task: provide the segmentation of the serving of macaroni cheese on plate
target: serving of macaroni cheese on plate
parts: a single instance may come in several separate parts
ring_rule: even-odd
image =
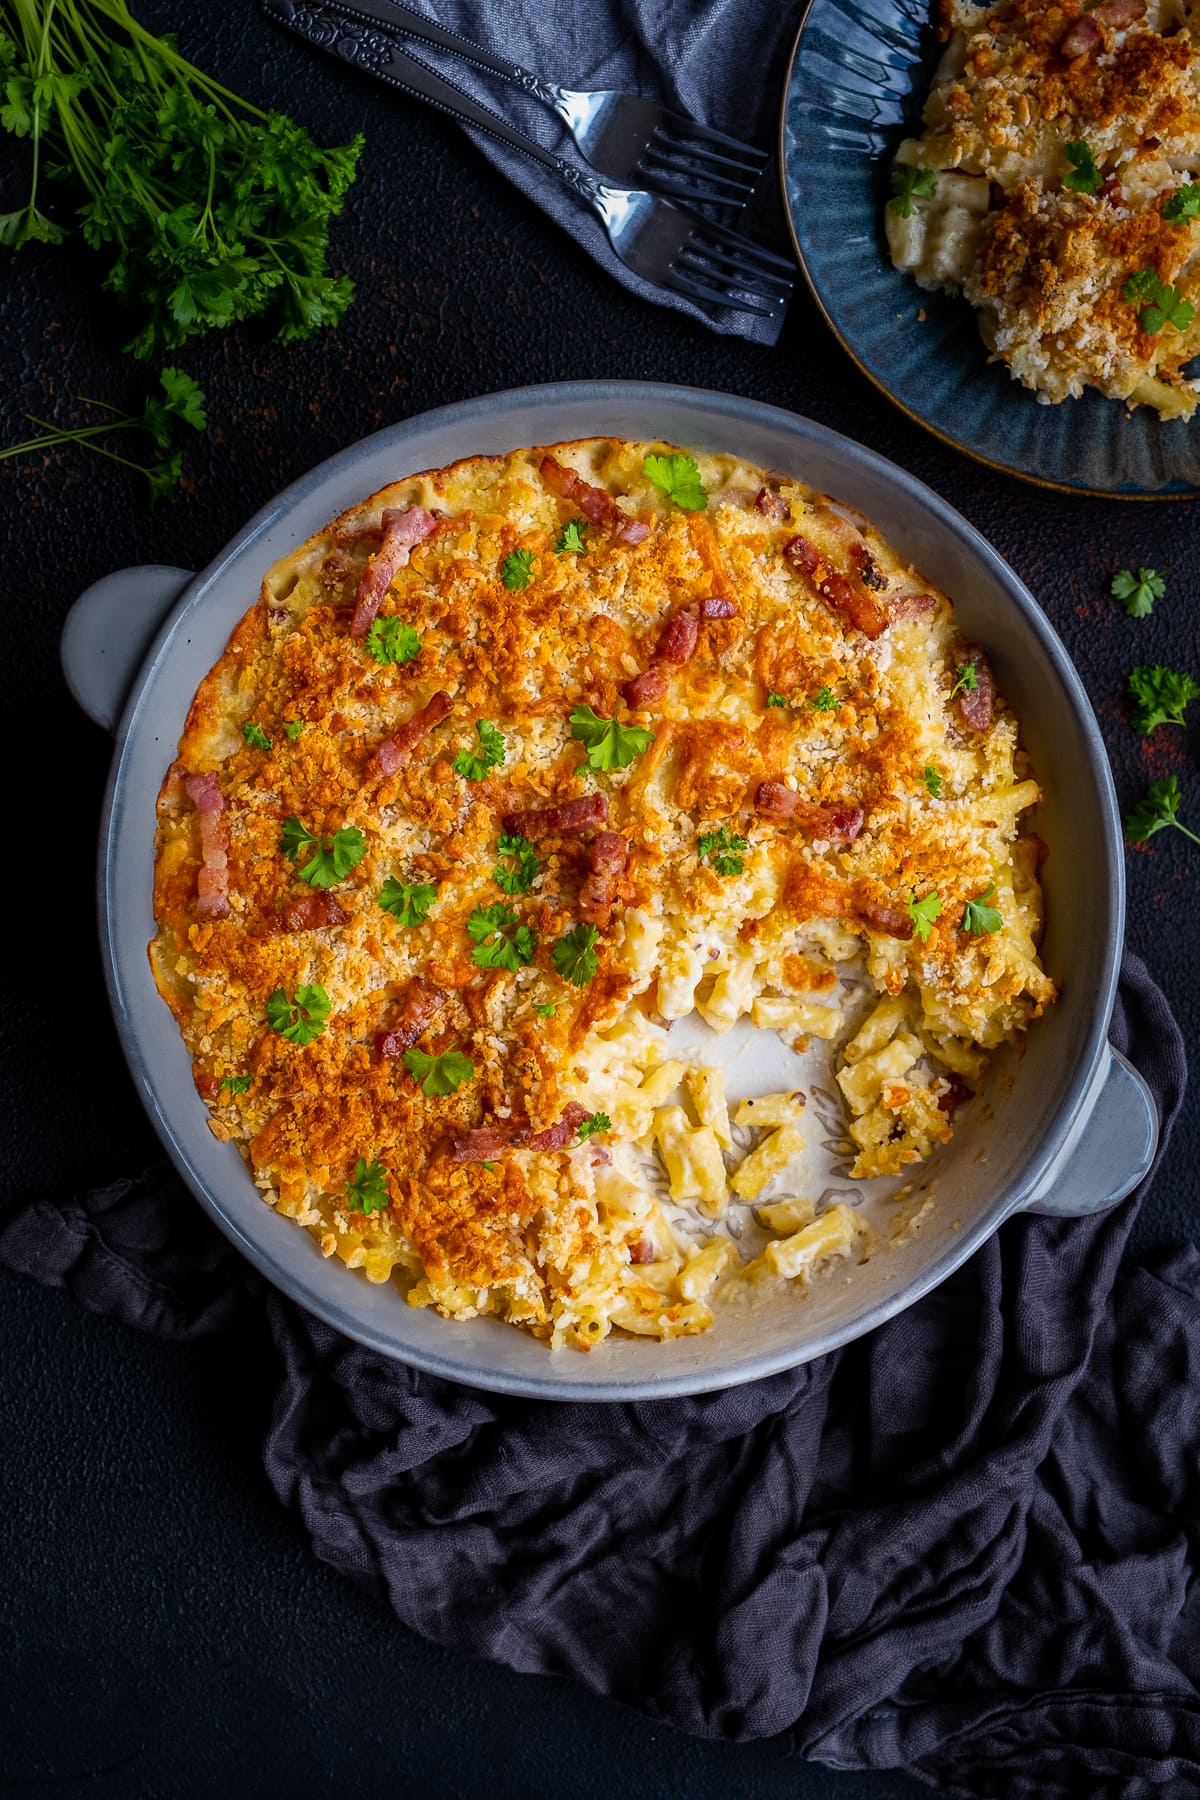
[[[991,8],[964,0],[942,0],[943,36],[948,40],[924,109],[924,132],[900,144],[884,219],[893,262],[927,288],[963,293],[978,312],[981,333],[991,353],[1043,402],[1056,403],[1092,387],[1110,398],[1155,408],[1164,420],[1188,418],[1198,399],[1186,365],[1200,353],[1200,72],[1197,60],[1197,19],[1179,0],[1001,0]]]
[[[182,1030],[214,1134],[240,1147],[265,1201],[309,1230],[321,1252],[453,1320],[492,1314],[560,1348],[591,1349],[615,1330],[661,1339],[706,1331],[737,1296],[825,1279],[874,1249],[859,1202],[868,1190],[896,1191],[967,1114],[990,1053],[1019,1040],[1056,994],[1039,961],[1042,843],[1024,820],[1040,793],[983,647],[962,638],[950,603],[849,507],[785,474],[667,445],[597,439],[476,458],[402,480],[360,504],[274,567],[197,694],[159,798],[152,970]]]

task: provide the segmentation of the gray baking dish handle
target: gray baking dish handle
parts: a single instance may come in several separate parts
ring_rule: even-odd
[[[117,571],[94,583],[75,601],[65,621],[60,640],[60,656],[67,684],[85,713],[108,732],[115,731],[136,676],[168,614],[193,576],[192,572],[166,565],[141,565]]]
[[[1034,1213],[1070,1217],[1101,1211],[1126,1197],[1145,1178],[1153,1160],[1159,1136],[1159,1121],[1154,1098],[1140,1074],[1119,1051],[1107,1045],[1069,1136],[1047,1176],[1021,1207]]]
[[[1107,1045],[1069,1136],[1053,1166],[1032,1195],[1018,1202],[1018,1208],[1054,1216],[1080,1216],[1108,1208],[1131,1192],[1149,1170],[1157,1143],[1159,1124],[1153,1096],[1139,1074],[1119,1052]],[[75,601],[63,628],[60,651],[67,684],[85,712],[98,724],[112,732],[122,713],[135,678],[166,617],[193,576],[191,572],[165,565],[144,565],[117,571],[94,584]]]

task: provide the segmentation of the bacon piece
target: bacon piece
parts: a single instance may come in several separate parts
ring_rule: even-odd
[[[895,908],[867,903],[856,907],[857,916],[872,929],[884,935],[903,940],[912,939],[914,926],[911,918],[904,912]]]
[[[433,695],[426,705],[379,745],[368,761],[366,772],[367,779],[389,776],[408,763],[415,748],[449,713],[451,708],[450,696],[443,690]]]
[[[323,928],[346,923],[350,917],[331,891],[320,891],[295,901],[283,914],[282,924],[285,931],[294,932]]]
[[[1106,28],[1117,30],[1125,28],[1144,17],[1147,9],[1146,0],[1100,0],[1100,4],[1094,7],[1089,16],[1091,20]]]
[[[755,809],[763,816],[776,821],[795,820],[810,837],[849,844],[856,840],[865,819],[862,808],[851,803],[811,803],[779,781],[767,781],[760,784],[755,795]]]
[[[972,729],[980,731],[987,730],[993,722],[995,689],[993,676],[987,658],[978,646],[963,644],[958,666],[974,663],[975,687],[970,691],[962,690],[957,697],[963,719]]]
[[[666,623],[657,646],[655,660],[678,665],[685,665],[694,653],[698,637],[699,617],[696,608],[687,608],[674,614]]]
[[[610,529],[617,541],[634,545],[649,535],[650,527],[626,515],[610,494],[602,488],[588,483],[576,472],[547,454],[540,463],[540,473],[547,486],[560,497],[573,503],[590,523]]]
[[[930,612],[935,609],[937,603],[935,597],[927,593],[914,593],[900,595],[891,604],[891,611],[893,619],[898,621],[910,617]]]
[[[732,618],[737,616],[737,609],[733,601],[724,596],[710,595],[699,601],[699,615],[702,620],[711,620]]]
[[[228,830],[221,821],[226,803],[216,775],[212,772],[189,777],[183,785],[198,814],[201,859],[197,882],[196,916],[202,919],[217,919],[227,917],[230,911],[228,892]]]
[[[381,1059],[398,1059],[415,1044],[449,998],[447,992],[419,977],[413,977],[406,985],[395,1021],[391,1027],[377,1035],[376,1048]]]
[[[613,534],[616,541],[631,545],[635,545],[645,540],[650,534],[650,526],[639,520],[625,517],[622,524],[615,526]]]
[[[887,576],[864,542],[857,540],[850,544],[850,553],[857,566],[860,580],[865,587],[877,591],[886,590]]]
[[[586,922],[602,926],[608,923],[615,895],[616,884],[627,868],[629,846],[627,840],[617,832],[601,831],[589,847],[590,872],[580,889],[578,904],[580,913]]]
[[[409,562],[412,548],[429,536],[436,528],[436,519],[422,507],[415,505],[405,509],[387,508],[382,513],[382,540],[379,549],[364,572],[357,588],[355,608],[350,627],[351,636],[358,638],[365,636],[396,573]]]
[[[946,1083],[946,1090],[938,1097],[938,1109],[944,1112],[952,1113],[967,1100],[973,1097],[973,1092],[958,1073],[950,1072],[943,1078]]]
[[[534,842],[551,835],[578,835],[607,822],[608,802],[606,795],[593,793],[554,805],[511,812],[502,817],[502,826],[507,833],[522,835]]]
[[[851,624],[869,639],[876,640],[890,623],[889,614],[881,602],[874,594],[854,585],[836,571],[830,571],[817,583],[818,591],[835,611],[845,614]]]
[[[627,683],[624,692],[629,705],[636,710],[645,708],[663,698],[669,686],[670,672],[666,666],[653,662],[650,667]]]
[[[1078,56],[1090,53],[1103,41],[1102,32],[1090,16],[1083,16],[1076,20],[1068,29],[1059,44],[1060,53],[1066,59],[1071,60]]]
[[[567,1106],[561,1119],[554,1125],[538,1133],[512,1123],[501,1124],[495,1123],[477,1128],[452,1141],[452,1155],[456,1162],[489,1160],[505,1148],[545,1151],[566,1148],[575,1136],[578,1125],[590,1115],[582,1105],[573,1101]]]
[[[644,1237],[640,1237],[629,1246],[629,1263],[640,1265],[654,1261],[657,1253],[653,1242]]]
[[[758,492],[753,504],[755,509],[765,516],[779,520],[786,518],[788,513],[788,505],[779,492],[764,486]]]
[[[798,573],[811,576],[821,563],[820,554],[811,541],[802,535],[796,535],[784,545],[782,553],[784,557]]]

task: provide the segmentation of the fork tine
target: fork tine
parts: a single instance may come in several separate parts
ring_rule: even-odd
[[[770,304],[788,299],[791,292],[791,285],[775,285],[775,278],[764,279],[747,273],[744,269],[719,267],[701,262],[682,251],[675,259],[673,267],[685,274],[687,278],[720,285],[729,293],[747,294]]]
[[[659,125],[651,137],[651,144],[666,152],[676,155],[682,155],[703,163],[728,168],[756,179],[763,171],[767,160],[765,156],[760,157],[755,153],[753,161],[746,157],[734,157],[708,148],[703,144],[674,136],[669,128]]]
[[[769,159],[769,152],[762,151],[750,144],[706,126],[698,121],[676,113],[664,112],[663,121],[658,129],[672,131],[686,138],[698,138],[722,146],[761,168]]]
[[[777,307],[760,305],[751,300],[732,297],[728,292],[719,291],[680,274],[674,267],[665,277],[664,284],[683,294],[714,303],[723,308],[748,312],[765,317],[773,317]]]
[[[745,195],[728,192],[709,187],[702,183],[690,182],[646,169],[639,162],[637,172],[654,192],[674,197],[691,204],[707,203],[715,206],[739,207],[744,203]]]
[[[734,256],[699,246],[694,239],[680,249],[676,261],[684,262],[710,279],[738,280],[769,296],[775,292],[790,293],[793,283],[791,279],[773,271],[759,270]]]
[[[687,196],[695,194],[741,207],[753,190],[753,183],[735,180],[726,175],[703,169],[691,169],[660,159],[652,153],[644,153],[636,165],[637,172],[663,191],[671,191]]]
[[[693,235],[692,242],[698,247],[711,247],[714,252],[735,255],[743,265],[748,263],[756,265],[766,273],[775,270],[786,275],[790,285],[794,282],[795,264],[791,259],[780,255],[735,231],[706,220]]]

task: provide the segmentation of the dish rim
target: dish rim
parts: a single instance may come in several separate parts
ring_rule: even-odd
[[[831,334],[856,367],[892,405],[946,447],[1003,476],[1078,499],[1096,499],[1129,503],[1179,504],[1200,501],[1200,488],[1175,493],[1118,491],[1058,481],[998,461],[977,448],[949,434],[900,398],[860,357],[833,319],[802,249],[788,189],[787,170],[787,130],[789,101],[792,95],[801,43],[817,0],[804,0],[788,57],[782,88],[776,142],[776,156],[781,204],[792,249],[811,296]],[[1029,403],[1034,406],[1039,402],[1030,394]]]
[[[1125,909],[1124,874],[1115,791],[1099,728],[1080,677],[1058,635],[1024,583],[976,528],[925,483],[882,455],[803,415],[738,395],[665,383],[581,380],[505,389],[416,414],[357,441],[297,478],[266,504],[178,594],[138,668],[119,719],[100,823],[97,896],[103,969],[119,1039],[143,1104],[184,1182],[224,1234],[271,1284],[345,1334],[383,1354],[460,1384],[539,1399],[606,1401],[675,1397],[718,1391],[800,1366],[877,1328],[945,1280],[1017,1210],[1038,1196],[1081,1118],[1106,1051],[1108,1025],[1117,985]],[[412,433],[443,426],[462,427],[532,405],[587,421],[590,407],[626,401],[645,407],[697,409],[724,415],[732,429],[749,415],[768,427],[832,444],[851,462],[865,463],[987,566],[1048,659],[1069,698],[1093,774],[1106,867],[1101,872],[1110,927],[1097,971],[1096,998],[1058,1110],[1033,1150],[1016,1189],[998,1192],[973,1222],[914,1276],[856,1316],[824,1331],[808,1346],[773,1352],[718,1369],[586,1382],[575,1380],[559,1360],[531,1376],[470,1365],[471,1350],[448,1339],[445,1353],[395,1344],[387,1333],[355,1315],[355,1282],[331,1301],[303,1275],[280,1269],[275,1257],[249,1234],[195,1168],[173,1114],[160,1104],[139,1022],[158,995],[138,993],[113,930],[121,890],[113,853],[123,813],[130,802],[124,775],[144,699],[188,614],[202,604],[229,564],[274,525],[389,439],[401,450]],[[548,432],[539,442],[564,441]]]

